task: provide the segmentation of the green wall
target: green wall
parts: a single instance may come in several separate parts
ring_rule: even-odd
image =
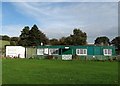
[[[76,49],[87,49],[87,55],[103,55],[103,49],[112,49],[112,55],[116,55],[115,51],[115,47],[113,46],[67,46],[63,45],[65,46],[37,46],[37,48],[59,48],[61,56],[63,54],[71,54],[75,55],[76,53]],[[69,49],[65,49],[65,47],[69,47]],[[61,52],[62,49],[62,54]]]

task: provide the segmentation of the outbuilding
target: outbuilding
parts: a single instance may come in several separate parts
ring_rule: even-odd
[[[25,58],[25,47],[19,46],[6,46],[6,57],[17,58]]]

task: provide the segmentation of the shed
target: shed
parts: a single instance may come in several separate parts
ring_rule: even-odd
[[[16,57],[21,58],[25,58],[25,48],[21,46],[6,46],[6,57],[12,57],[10,58]]]

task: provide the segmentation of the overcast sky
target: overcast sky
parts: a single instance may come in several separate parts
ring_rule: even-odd
[[[88,43],[93,43],[96,38],[97,37],[102,36],[106,36],[112,39],[118,35],[118,3],[116,2],[15,2],[9,2],[5,1],[7,2],[2,2],[2,34],[5,34],[11,36],[18,36],[20,35],[20,31],[22,30],[24,26],[30,26],[30,28],[35,24],[38,26],[41,31],[45,33],[48,38],[60,38],[64,36],[67,36],[71,34],[74,28],[80,28],[82,31],[87,33],[88,39],[87,38]]]

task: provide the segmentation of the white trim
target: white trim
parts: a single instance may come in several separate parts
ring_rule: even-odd
[[[65,47],[65,49],[69,49],[69,47]]]
[[[87,49],[76,49],[76,55],[87,55]],[[82,51],[82,52],[81,53],[81,51]]]
[[[103,49],[103,54],[106,56],[111,56],[112,54],[112,49]]]

